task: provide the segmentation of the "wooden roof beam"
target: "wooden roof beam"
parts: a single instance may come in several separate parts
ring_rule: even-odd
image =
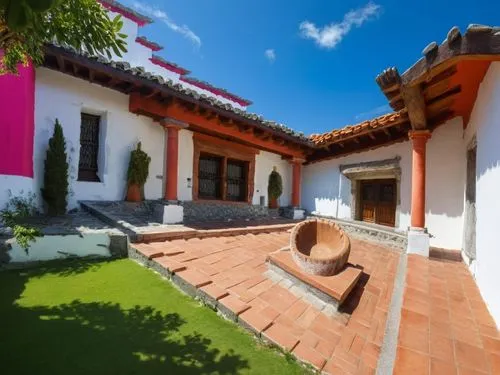
[[[410,120],[411,125],[413,130],[423,130],[427,128],[426,107],[422,91],[420,85],[410,86],[411,87],[403,86],[401,87],[401,91],[404,102],[408,112],[408,116]]]

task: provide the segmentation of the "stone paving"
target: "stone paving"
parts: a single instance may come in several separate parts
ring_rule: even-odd
[[[338,313],[334,314],[309,296],[295,292],[289,280],[271,279],[266,276],[267,267],[265,261],[268,254],[288,245],[289,233],[282,233],[243,234],[232,237],[194,238],[134,245],[137,256],[154,268],[170,278],[186,292],[203,300],[220,311],[226,316],[251,330],[258,336],[292,352],[297,358],[326,373],[337,374],[374,374],[376,368],[384,334],[386,319],[391,299],[395,274],[401,253],[379,245],[352,239],[352,248],[349,262],[363,269],[362,277]]]
[[[415,255],[409,255],[397,350],[394,374],[437,374],[441,375],[454,374],[500,374],[500,334],[481,296],[475,281],[464,264],[460,262],[452,262],[440,259],[428,259]]]

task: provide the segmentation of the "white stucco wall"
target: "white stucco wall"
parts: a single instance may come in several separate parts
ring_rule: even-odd
[[[476,260],[472,262],[471,267],[482,295],[489,309],[497,324],[500,325],[500,273],[498,269],[500,265],[500,251],[498,247],[498,228],[500,208],[500,200],[498,196],[500,189],[500,149],[499,145],[500,135],[500,62],[493,62],[485,76],[479,90],[478,95],[465,134],[464,145],[468,145],[475,134],[477,139],[476,209]]]
[[[4,209],[9,200],[13,197],[17,197],[21,196],[26,197],[33,192],[34,186],[34,182],[32,178],[20,176],[0,175],[0,210]]]
[[[43,261],[73,257],[98,256],[107,257],[111,256],[109,249],[110,241],[109,235],[104,233],[84,233],[80,235],[53,235],[36,238],[36,241],[31,243],[27,252],[19,246],[15,240],[10,241],[12,248],[8,251],[9,261],[11,263],[24,262]]]
[[[112,59],[118,61],[123,60],[131,64],[131,66],[142,66],[146,71],[163,76],[166,79],[171,79],[174,83],[178,83],[201,94],[216,98],[220,101],[226,104],[230,104],[236,108],[243,110],[247,108],[238,103],[219,95],[216,95],[209,91],[180,80],[180,75],[153,63],[149,60],[153,54],[152,50],[134,41],[139,34],[139,27],[135,22],[125,17],[122,17],[123,25],[121,32],[127,35],[126,41],[127,43],[127,52],[120,57],[112,53]],[[117,13],[108,11],[111,17],[115,17]]]
[[[35,99],[35,143],[34,152],[35,190],[38,194],[43,182],[44,161],[49,138],[52,136],[55,119],[58,118],[63,127],[70,167],[70,191],[68,199],[68,209],[76,207],[78,200],[122,200],[126,192],[126,173],[131,152],[140,140],[143,150],[152,157],[149,173],[149,177],[145,185],[145,195],[148,200],[162,197],[163,186],[161,177],[163,173],[164,134],[163,128],[147,117],[134,115],[128,111],[128,96],[48,69],[40,68],[37,72]],[[80,144],[80,112],[102,115],[99,157],[99,176],[102,182],[85,182],[77,181]]]
[[[265,196],[265,205],[268,205],[268,194],[267,189],[269,176],[272,171],[274,166],[276,166],[278,172],[281,175],[283,183],[283,191],[282,195],[279,199],[279,205],[283,207],[290,205],[291,200],[292,182],[292,167],[290,163],[282,158],[280,155],[264,151],[262,151],[256,156],[255,175],[254,186],[253,205],[260,205],[260,196]]]
[[[401,176],[400,185],[400,204],[399,229],[406,230],[410,223],[411,181],[411,150],[409,142],[404,142],[381,148],[336,159],[328,160],[305,166],[302,176],[302,206],[310,212],[341,219],[351,219],[351,181],[341,174],[339,169],[340,165],[388,159],[400,157]]]
[[[436,129],[428,143],[427,149],[426,202],[426,226],[431,235],[430,246],[452,249],[460,249],[462,244],[463,210],[463,201],[465,177],[465,158],[462,135],[462,123],[461,118],[456,118]],[[302,205],[309,211],[324,215],[342,219],[352,219],[351,206],[351,181],[342,175],[339,170],[340,165],[388,159],[400,157],[401,176],[400,185],[400,207],[398,225],[398,229],[405,231],[410,226],[411,212],[411,170],[412,166],[411,145],[410,141],[336,159],[329,160],[305,166],[302,181]]]
[[[463,123],[461,117],[457,117],[438,127],[433,133],[427,145],[426,186],[426,225],[431,235],[431,246],[448,249],[461,250],[463,239],[462,239],[466,169],[466,157],[463,139]]]

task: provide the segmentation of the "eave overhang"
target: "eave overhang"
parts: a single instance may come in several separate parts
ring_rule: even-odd
[[[208,126],[205,120],[217,125],[215,132],[221,132],[220,136],[247,144],[253,142],[258,143],[259,148],[280,154],[285,157],[303,157],[308,154],[314,149],[314,145],[309,139],[302,135],[288,134],[295,132],[276,123],[264,120],[260,116],[243,111],[192,90],[185,88],[181,85],[144,71],[141,67],[131,68],[128,63],[109,61],[103,57],[91,56],[60,46],[48,45],[45,49],[45,67],[130,95],[132,108],[132,97],[135,102],[133,108],[136,113],[148,116],[159,122],[170,113],[163,110],[170,107],[175,108],[178,114],[182,111],[189,113],[190,126],[207,133]],[[139,100],[142,104],[147,103],[149,109],[136,107]],[[195,118],[200,120],[205,126],[200,126],[196,124]]]

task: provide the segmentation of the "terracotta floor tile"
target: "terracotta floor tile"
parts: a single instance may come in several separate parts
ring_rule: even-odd
[[[295,354],[300,360],[310,364],[316,369],[320,370],[325,366],[326,360],[323,355],[318,352],[312,348],[300,342],[293,350],[293,354]]]
[[[212,283],[213,284],[210,284],[200,288],[200,290],[201,290],[211,297],[217,301],[224,297],[226,297],[229,293],[225,290]]]
[[[326,365],[324,366],[323,371],[329,374],[335,375],[340,374],[355,374],[357,371],[357,365],[354,365],[340,358],[336,357],[332,357],[331,359],[327,361]]]
[[[488,371],[488,365],[485,353],[482,348],[477,347],[460,341],[455,341],[454,344],[456,361],[460,366],[480,371]]]
[[[154,258],[154,261],[161,265],[164,268],[173,273],[176,273],[181,271],[186,270],[187,267],[186,264],[182,264],[167,256],[161,256],[163,257]]]
[[[197,288],[210,284],[212,282],[209,277],[197,271],[193,270],[187,269],[188,270],[180,271],[177,275],[186,282]]]
[[[414,329],[425,330],[429,330],[429,320],[428,316],[403,308],[402,307],[401,314],[401,326],[407,325]]]
[[[480,330],[481,335],[490,337],[495,338],[500,338],[500,334],[499,330],[495,327],[487,325],[482,324],[478,324],[479,332]]]
[[[428,375],[430,372],[430,358],[428,355],[416,352],[406,348],[398,347],[394,369],[393,375]]]
[[[458,374],[461,375],[489,375],[489,373],[488,372],[478,371],[474,369],[458,366]]]
[[[451,363],[434,358],[431,358],[431,363],[430,374],[433,375],[455,375],[457,374],[457,370],[455,365],[452,361]]]
[[[272,323],[272,320],[262,315],[260,311],[250,308],[239,315],[239,319],[251,327],[255,332],[260,333],[270,327]]]
[[[231,295],[229,295],[219,300],[220,305],[221,304],[237,316],[244,312],[245,311],[251,308],[251,306],[243,302],[236,297]]]
[[[453,363],[455,362],[453,341],[449,338],[439,335],[433,335],[431,332],[430,341],[430,353],[431,357],[443,360],[449,362]]]
[[[488,361],[490,365],[490,367],[492,374],[500,374],[500,354],[492,353],[488,353],[487,356]]]
[[[448,338],[452,338],[453,337],[452,333],[452,329],[450,324],[445,322],[431,321],[430,326],[430,330],[431,336],[436,335],[440,335]]]
[[[289,333],[287,327],[279,323],[275,323],[262,333],[264,337],[271,341],[285,350],[292,351],[299,342],[297,338]]]
[[[473,322],[470,326],[466,327],[452,326],[452,334],[454,339],[473,345],[480,347],[482,346],[482,341],[478,330]]]
[[[482,336],[482,340],[484,349],[489,352],[493,353],[500,354],[500,339],[493,338],[488,336]]]
[[[401,325],[399,330],[398,345],[410,349],[427,354],[429,353],[429,330],[416,329],[409,325]]]
[[[315,349],[317,351],[326,358],[330,358],[332,355],[336,346],[335,343],[330,342],[322,338],[319,338],[315,346],[313,346]],[[301,338],[301,342],[305,341],[303,340],[305,339]],[[340,336],[339,339],[340,341]]]

